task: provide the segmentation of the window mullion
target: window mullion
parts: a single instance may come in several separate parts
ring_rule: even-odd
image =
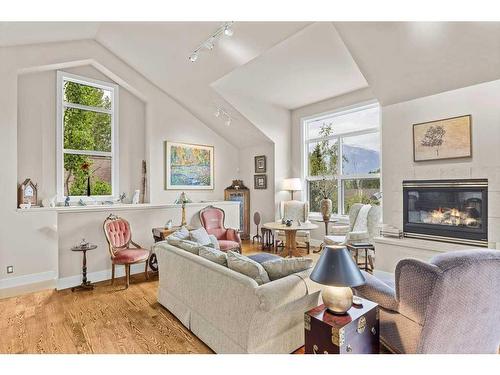
[[[67,149],[63,149],[63,153],[66,154],[75,154],[79,155],[96,156],[112,157],[114,153],[110,152],[101,151],[87,150],[81,150]]]
[[[63,107],[66,108],[72,108],[87,111],[103,113],[111,115],[112,115],[114,111],[103,108],[89,106],[73,103],[68,102],[64,101],[63,103]]]

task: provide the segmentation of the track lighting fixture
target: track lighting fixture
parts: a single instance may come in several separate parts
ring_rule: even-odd
[[[210,51],[214,49],[216,43],[220,38],[224,36],[229,37],[233,35],[233,31],[232,27],[233,22],[226,22],[221,25],[213,34],[202,43],[193,51],[189,57],[190,62],[196,62],[198,59],[200,51],[206,50]]]
[[[221,107],[217,107],[217,109],[215,113],[214,114],[217,118],[221,117],[225,118],[225,124],[226,126],[230,126],[232,122],[232,118],[230,114]]]

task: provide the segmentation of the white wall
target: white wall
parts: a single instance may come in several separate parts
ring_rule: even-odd
[[[237,149],[215,133],[169,96],[95,41],[86,40],[74,42],[52,43],[15,47],[0,48],[0,81],[2,85],[0,92],[0,131],[2,135],[0,139],[0,168],[2,175],[0,184],[0,288],[11,285],[11,281],[18,277],[32,278],[32,275],[46,275],[48,271],[57,273],[58,263],[57,214],[53,211],[33,212],[27,215],[16,211],[17,198],[18,164],[17,140],[18,76],[30,72],[50,71],[56,69],[64,69],[90,65],[140,99],[145,103],[145,154],[148,162],[150,201],[154,203],[171,203],[178,196],[179,191],[164,191],[163,154],[163,144],[164,140],[209,144],[215,146],[215,189],[211,191],[201,191],[188,194],[195,200],[217,200],[223,198],[223,190],[237,174],[238,160],[238,153]],[[6,275],[6,265],[14,265],[14,274]],[[75,241],[79,241],[79,236],[75,230]],[[140,231],[150,231],[150,228],[141,228]]]
[[[383,219],[385,223],[402,228],[402,181],[406,179],[447,179],[488,178],[489,185],[488,218],[490,248],[495,246],[494,242],[500,242],[500,81],[493,81],[388,106],[382,107],[382,143],[383,147],[382,162]],[[472,114],[472,158],[439,161],[413,162],[412,124],[463,115]]]
[[[23,74],[18,77],[18,184],[28,177],[39,184],[39,200],[54,196],[56,191],[56,77],[56,70]],[[121,86],[119,92],[119,192],[126,192],[128,198],[132,197],[134,190],[141,188],[142,162],[145,158],[145,103]],[[109,78],[91,66],[82,66],[63,70],[66,72],[102,81],[113,83]]]
[[[351,93],[322,101],[298,108],[292,111],[291,116],[292,126],[291,130],[292,154],[292,175],[295,177],[304,177],[303,162],[303,149],[301,127],[301,119],[326,112],[330,112],[354,105],[374,100],[371,90],[367,88],[355,91]],[[311,237],[318,241],[322,241],[325,233],[324,224],[321,222],[316,222],[319,226],[319,228],[311,231]],[[294,193],[294,197],[304,200],[307,198],[305,190],[303,191]],[[304,188],[305,189],[305,181]]]
[[[274,170],[275,166],[274,153],[274,143],[268,142],[255,146],[244,148],[239,151],[240,171],[239,176],[250,190],[250,229],[251,237],[256,234],[256,227],[253,222],[253,216],[256,211],[260,213],[261,217],[261,224],[274,220],[275,216],[274,203],[274,193],[275,189]],[[267,164],[266,168],[267,182],[267,189],[254,189],[254,182],[255,169],[254,164],[254,156],[265,155]]]

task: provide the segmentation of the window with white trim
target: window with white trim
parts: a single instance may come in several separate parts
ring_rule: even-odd
[[[76,200],[84,196],[91,196],[97,199],[106,199],[116,195],[118,176],[117,118],[118,98],[118,87],[113,84],[82,77],[63,72],[58,72],[57,81],[57,188],[58,200],[64,200],[67,195]]]
[[[311,117],[303,120],[304,158],[304,164],[303,168],[306,182],[306,191],[311,213],[320,212],[320,202],[325,196],[333,201],[333,214],[347,215],[351,206],[355,203],[364,203],[379,204],[375,194],[380,191],[380,134],[379,129],[380,109],[378,104],[371,104],[345,110]]]

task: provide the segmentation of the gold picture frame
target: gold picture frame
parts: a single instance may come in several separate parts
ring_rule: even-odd
[[[472,119],[471,115],[465,115],[421,123],[413,124],[413,158],[414,162],[451,159],[472,157]]]
[[[165,161],[165,190],[214,190],[214,146],[166,141],[164,142],[165,154],[164,152]]]

